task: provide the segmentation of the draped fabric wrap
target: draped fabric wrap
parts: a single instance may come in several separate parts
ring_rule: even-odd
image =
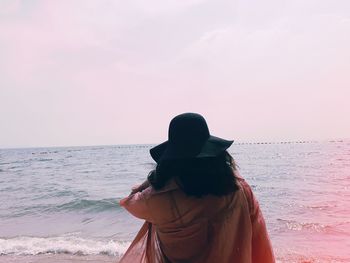
[[[120,202],[130,213],[137,217],[146,220],[130,246],[120,261],[122,263],[164,263],[168,262],[177,263],[191,262],[198,263],[220,262],[255,263],[270,263],[275,262],[273,252],[266,228],[265,222],[257,201],[250,187],[240,175],[235,171],[239,188],[235,193],[220,197],[209,195],[200,198],[188,196],[178,187],[174,181],[170,181],[163,189],[156,191],[151,186],[142,191],[131,195]]]

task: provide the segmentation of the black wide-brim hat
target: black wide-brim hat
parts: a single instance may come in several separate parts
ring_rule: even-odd
[[[214,157],[220,154],[229,148],[232,144],[234,140],[227,140],[214,136],[210,135],[206,121],[201,115],[194,113],[184,113],[173,118],[169,125],[168,140],[150,149],[150,153],[153,159],[158,163],[164,160],[177,159],[199,158],[210,157]]]

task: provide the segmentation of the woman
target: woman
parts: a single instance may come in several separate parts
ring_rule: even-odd
[[[151,263],[162,262],[211,262],[266,263],[275,262],[271,245],[261,211],[250,187],[239,174],[232,158],[226,151],[233,142],[216,137],[210,135],[206,122],[201,115],[193,113],[186,113],[177,116],[172,120],[169,127],[168,140],[150,150],[151,155],[157,164],[156,169],[150,173],[145,183],[138,187],[134,188],[129,196],[120,201],[121,205],[133,215],[146,221],[120,262],[125,263],[147,262]]]

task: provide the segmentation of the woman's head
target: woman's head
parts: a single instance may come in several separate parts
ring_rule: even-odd
[[[182,189],[189,195],[200,196],[208,194],[221,195],[227,194],[236,190],[237,188],[233,174],[235,167],[234,161],[227,151],[234,141],[227,140],[217,137],[211,135],[204,117],[195,113],[185,113],[177,116],[172,119],[169,126],[168,137],[168,141],[154,147],[149,151],[152,157],[157,163],[157,167],[149,176],[149,180],[155,189],[161,189],[169,179],[174,178]]]
[[[214,157],[193,158],[177,159],[165,160],[157,164],[156,169],[151,172],[148,179],[152,186],[156,189],[161,189],[170,179],[174,178],[178,185],[186,194],[199,197],[210,194],[220,196],[234,192],[238,189],[233,172],[236,168],[236,166],[233,159],[227,151],[225,151]]]

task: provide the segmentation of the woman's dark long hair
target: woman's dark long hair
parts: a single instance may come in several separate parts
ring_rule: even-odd
[[[163,188],[168,181],[173,177],[179,186],[187,195],[199,197],[210,194],[220,196],[235,192],[238,188],[233,172],[236,168],[235,162],[230,154],[226,151],[215,157],[167,160],[161,162],[157,165],[155,170],[151,171],[148,177],[149,183],[157,190]]]

